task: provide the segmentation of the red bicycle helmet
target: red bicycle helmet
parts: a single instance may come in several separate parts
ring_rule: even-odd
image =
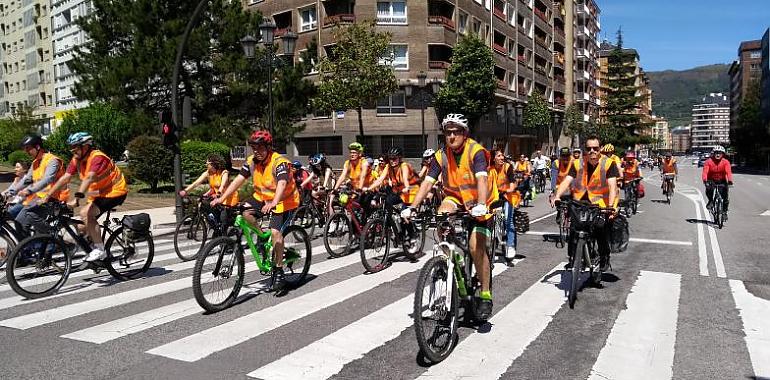
[[[265,144],[269,146],[272,145],[272,137],[269,131],[262,130],[258,130],[253,132],[249,139],[249,145]]]

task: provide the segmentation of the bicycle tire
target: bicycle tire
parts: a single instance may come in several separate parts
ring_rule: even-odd
[[[0,226],[0,267],[2,267],[6,262],[14,248],[17,244],[15,237],[12,233],[6,230],[4,226]]]
[[[416,231],[418,241],[417,246],[408,248],[404,250],[405,255],[412,261],[416,260],[420,257],[424,247],[426,237],[426,233],[428,228],[426,224],[428,222],[424,218],[421,222],[411,221]]]
[[[384,219],[371,219],[365,226],[360,238],[360,254],[362,263],[365,269],[370,273],[376,273],[386,268],[390,251],[390,243],[393,238],[392,228],[388,225]],[[377,254],[374,250],[378,247],[382,247],[384,251],[381,256],[374,256],[370,259],[367,255],[367,252]]]
[[[314,208],[307,205],[304,205],[299,207],[295,213],[294,220],[295,221],[294,225],[297,225],[303,228],[307,232],[310,237],[313,237],[315,232],[316,226],[318,223],[318,217],[314,211]]]
[[[323,238],[324,245],[327,252],[331,257],[335,258],[345,256],[350,253],[352,240],[354,239],[350,220],[345,212],[339,212],[332,215],[327,221],[324,227]],[[331,241],[332,235],[337,239],[338,234],[341,234],[337,243]],[[334,248],[334,247],[342,245],[342,248]],[[333,227],[334,229],[330,236],[330,231]],[[346,244],[336,244],[344,242]]]
[[[292,288],[296,288],[305,280],[310,268],[312,260],[312,251],[311,240],[306,231],[299,226],[293,225],[286,228],[283,233],[284,239],[284,269],[286,285]],[[301,270],[295,271],[294,264],[300,261]],[[289,261],[286,256],[290,254],[298,259]],[[304,251],[304,257],[300,250]],[[298,239],[295,243],[293,239]]]
[[[136,253],[137,248],[135,240],[127,236],[124,232],[124,227],[122,226],[110,233],[110,235],[105,244],[105,251],[107,254],[107,259],[105,259],[106,268],[111,275],[120,280],[128,280],[133,279],[145,273],[151,267],[154,256],[154,242],[151,234],[145,239],[147,252],[146,257],[143,261],[135,261],[129,262],[127,260],[142,257]],[[116,243],[123,250],[117,255],[114,253],[113,248]]]
[[[28,299],[34,299],[44,297],[57,292],[67,280],[72,266],[71,256],[62,240],[56,236],[48,234],[38,234],[24,239],[16,245],[8,258],[6,268],[6,280],[13,290],[19,295]],[[38,284],[52,284],[40,289],[31,289],[32,283],[37,276],[22,275],[22,267],[34,268],[35,274],[47,273],[61,276],[57,279],[53,278],[44,279]],[[63,268],[54,264],[55,268],[50,268],[50,264],[54,260],[48,260],[46,252],[49,244],[54,244],[54,253],[60,254],[63,259]],[[36,246],[45,251],[41,262],[40,252],[32,252],[28,250],[34,250]],[[40,270],[43,265],[50,269],[46,273]]]
[[[576,301],[579,284],[580,273],[582,272],[582,267],[583,251],[585,247],[585,239],[579,239],[575,247],[575,251],[573,253],[573,266],[571,271],[572,277],[571,275],[570,292],[568,298],[570,308],[574,308],[574,305]]]
[[[177,256],[183,261],[189,261],[194,260],[205,245],[208,239],[208,223],[206,223],[205,218],[195,215],[187,215],[177,224],[173,239],[174,249]],[[185,242],[191,242],[188,247],[184,247]],[[193,248],[197,246],[197,249]]]
[[[192,283],[194,297],[199,305],[208,312],[213,313],[226,309],[236,300],[243,283],[244,275],[244,253],[239,243],[234,239],[222,236],[211,240],[202,251],[196,260],[193,272]],[[226,288],[224,286],[218,287],[223,290],[228,288],[229,291],[221,301],[210,301],[204,292],[204,285],[202,282],[202,276],[206,273],[210,272],[217,282],[220,276],[221,264],[227,260],[224,256],[229,253],[232,254],[231,264],[237,266],[236,272],[237,277],[231,286]],[[208,258],[214,258],[213,267],[204,270]],[[233,272],[231,266],[226,272],[225,279],[231,279]]]
[[[459,308],[459,300],[457,286],[455,280],[448,284],[448,268],[446,264],[446,258],[438,256],[430,259],[422,269],[418,278],[417,285],[414,296],[413,315],[416,337],[420,351],[427,360],[433,363],[438,363],[446,359],[451,353],[457,341],[457,331]],[[430,280],[432,284],[443,278],[445,285],[444,292],[451,291],[450,310],[442,311],[446,313],[437,324],[444,323],[447,331],[439,332],[437,328],[430,328],[426,326],[427,322],[423,317],[423,303],[426,283]],[[446,336],[444,344],[434,348],[433,343],[439,341],[437,334]],[[424,336],[429,332],[429,337]]]

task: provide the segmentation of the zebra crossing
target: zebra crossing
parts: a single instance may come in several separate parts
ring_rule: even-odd
[[[311,379],[350,378],[350,368],[378,366],[407,366],[410,370],[377,377],[420,379],[490,379],[522,377],[511,372],[533,347],[564,342],[540,342],[548,332],[559,327],[559,316],[570,315],[580,316],[583,310],[566,307],[565,287],[570,275],[562,270],[564,264],[537,258],[518,258],[514,268],[495,264],[492,276],[510,281],[526,270],[534,271],[530,277],[536,278],[508,301],[495,305],[495,312],[487,325],[476,330],[461,326],[461,335],[450,358],[439,364],[424,368],[413,360],[381,363],[376,358],[388,349],[406,356],[417,357],[412,321],[413,285],[427,255],[416,262],[397,261],[389,268],[377,274],[364,274],[357,254],[329,260],[319,239],[315,240],[310,274],[317,277],[285,298],[271,296],[253,261],[246,265],[247,280],[240,298],[250,299],[221,313],[206,315],[192,297],[191,262],[179,263],[169,242],[157,242],[155,267],[160,275],[121,283],[109,282],[109,275],[97,276],[90,272],[75,272],[59,294],[35,300],[23,300],[5,285],[0,285],[0,336],[14,332],[33,339],[54,340],[63,345],[80,344],[89,349],[129,350],[148,364],[160,360],[182,368],[189,367],[192,374],[208,365],[228,365],[242,378],[269,379]],[[626,289],[620,290],[620,281],[610,285],[620,296],[623,306],[604,331],[596,332],[602,342],[588,367],[587,379],[674,378],[679,324],[681,299],[687,296],[682,281],[708,281],[700,276],[691,280],[680,274],[640,270],[621,280]],[[728,287],[743,330],[739,332],[748,354],[746,360],[753,372],[735,376],[770,377],[770,302],[751,293],[750,286],[739,280],[728,280],[723,283]],[[259,345],[271,340],[280,346],[288,334],[300,340],[299,346],[260,349]],[[588,309],[607,288],[580,296],[578,301]],[[262,352],[261,360],[228,359],[228,354]],[[338,314],[343,323],[317,322],[316,318],[323,314]],[[306,343],[301,336],[324,323],[330,324]],[[367,312],[354,311],[366,300],[378,305]],[[270,297],[255,308],[249,297]],[[156,332],[162,329],[175,332],[167,336]],[[361,371],[355,378],[374,378]],[[287,326],[301,327],[287,332]],[[570,340],[565,333],[559,339]]]

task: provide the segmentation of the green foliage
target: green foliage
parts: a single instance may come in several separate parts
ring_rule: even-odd
[[[85,108],[73,111],[66,116],[62,123],[46,141],[46,145],[49,150],[63,157],[70,157],[71,153],[66,142],[69,135],[76,132],[88,132],[94,137],[94,146],[115,160],[121,159],[131,135],[132,122],[127,115],[108,103],[98,102],[92,104]]]
[[[530,129],[536,129],[550,126],[552,121],[552,114],[543,96],[539,91],[535,90],[529,97],[528,102],[523,111],[523,127]]]
[[[133,177],[150,185],[152,192],[157,192],[159,182],[172,179],[173,167],[173,155],[163,146],[159,137],[149,136],[138,136],[132,140],[128,145],[129,155],[129,167]]]
[[[247,180],[238,190],[239,198],[240,201],[243,201],[249,198],[253,197],[254,190],[253,186],[253,182],[251,180]]]
[[[762,149],[770,145],[770,134],[763,124],[760,101],[761,97],[761,90],[758,81],[753,81],[747,89],[746,96],[742,98],[737,117],[738,127],[733,133],[732,139],[735,144],[736,152],[751,165],[765,165],[767,162],[763,162]]]
[[[12,152],[19,148],[19,144],[25,135],[36,133],[36,125],[37,121],[31,116],[31,110],[24,110],[8,119],[0,119],[0,162]]]
[[[336,43],[332,49],[331,55],[323,58],[318,65],[320,81],[317,95],[311,99],[314,109],[331,112],[335,110],[357,109],[358,113],[359,135],[364,136],[362,113],[363,108],[374,104],[376,100],[391,94],[399,88],[391,64],[393,57],[388,54],[391,37],[389,33],[377,32],[373,21],[365,21],[343,27],[337,26],[333,32]]]
[[[182,171],[190,176],[191,179],[194,179],[206,170],[206,161],[209,155],[214,154],[218,154],[223,157],[229,166],[230,150],[226,145],[215,142],[191,141],[184,141],[181,145],[181,159]]]
[[[494,60],[491,49],[480,39],[475,35],[470,35],[462,38],[455,46],[453,51],[452,62],[446,73],[446,84],[442,86],[434,101],[440,117],[450,113],[463,113],[471,124],[471,132],[482,116],[490,111],[494,105],[494,95],[496,87],[496,79],[494,75]]]
[[[28,164],[32,161],[31,157],[25,152],[21,150],[17,150],[12,152],[8,155],[7,163],[14,164],[18,162],[24,162]]]
[[[673,127],[692,123],[692,105],[700,102],[703,94],[715,92],[729,93],[729,65],[723,64],[714,64],[716,65],[703,66],[681,71],[668,70],[664,71],[647,73],[650,81],[650,86],[654,94],[653,99],[653,108],[657,115],[666,117]]]
[[[572,104],[566,108],[565,113],[564,122],[565,130],[565,134],[573,139],[574,142],[575,137],[581,137],[585,134],[586,124],[583,118],[583,115],[581,110],[577,104]],[[577,143],[574,145],[578,145]]]

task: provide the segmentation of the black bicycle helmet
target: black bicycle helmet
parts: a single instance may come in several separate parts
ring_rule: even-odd
[[[27,146],[42,146],[43,142],[42,137],[36,134],[31,134],[33,135],[28,135],[23,138],[20,143],[19,146],[23,148]]]
[[[388,156],[396,156],[401,157],[403,156],[403,152],[402,148],[395,146],[388,150]]]

